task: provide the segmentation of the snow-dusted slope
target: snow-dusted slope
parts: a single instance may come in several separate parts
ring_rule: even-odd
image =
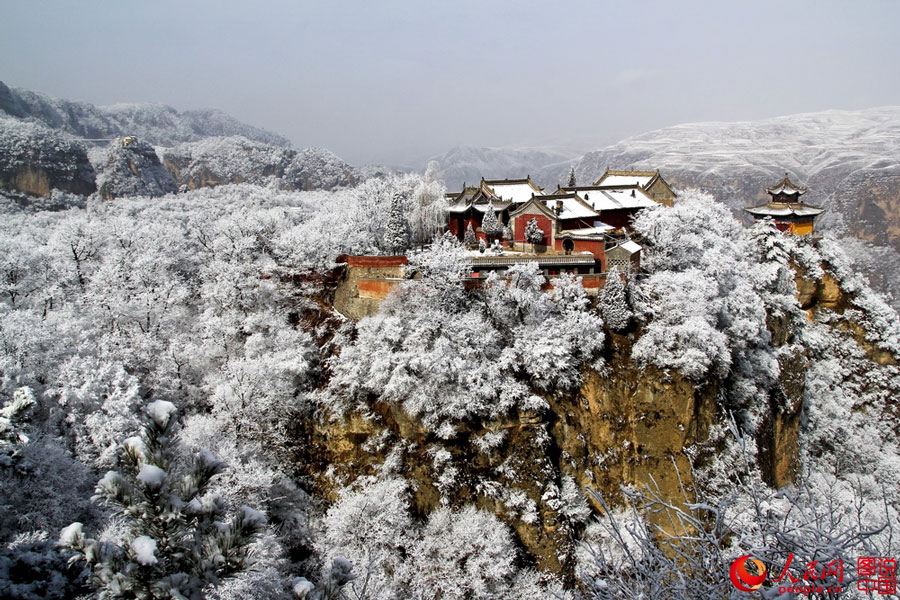
[[[163,151],[163,163],[179,184],[194,189],[230,183],[249,183],[257,185],[275,186],[281,189],[298,190],[331,189],[356,185],[362,178],[361,173],[327,150],[319,148],[308,148],[300,151],[290,148],[284,148],[249,140],[239,136],[210,138],[197,142],[186,143]]]
[[[595,179],[607,168],[659,168],[670,182],[681,187],[698,187],[714,193],[718,199],[737,209],[766,199],[765,189],[788,172],[795,181],[810,188],[804,200],[829,209],[821,221],[824,227],[882,244],[889,243],[900,249],[900,106],[856,111],[829,111],[788,116],[753,122],[685,124],[650,132],[624,140],[610,147],[586,154],[575,166],[579,182]],[[567,176],[568,166],[550,166],[537,173],[541,184],[553,186]]]
[[[479,182],[483,176],[486,179],[520,178],[529,174],[533,176],[538,170],[545,169],[550,165],[567,164],[574,156],[548,150],[470,147],[454,147],[442,156],[433,158],[440,166],[440,177],[451,191],[460,189],[464,183],[471,185]]]
[[[53,129],[60,130],[80,138],[110,138],[127,135],[133,135],[154,145],[168,146],[215,136],[242,136],[252,140],[278,146],[289,146],[290,142],[286,138],[241,122],[219,110],[207,109],[179,111],[169,106],[156,104],[121,104],[105,107],[98,107],[88,103],[54,98],[41,93],[22,89],[10,88],[0,81],[0,113],[4,112],[13,117],[39,122]]]

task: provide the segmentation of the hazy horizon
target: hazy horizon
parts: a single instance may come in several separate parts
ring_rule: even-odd
[[[576,1],[552,6],[534,2],[500,3],[452,2],[424,6],[399,2],[341,4],[270,2],[255,4],[204,1],[182,4],[167,0],[153,3],[6,3],[0,32],[0,79],[8,85],[101,105],[123,102],[154,102],[186,109],[216,107],[243,121],[288,137],[296,146],[325,146],[350,162],[420,166],[425,159],[460,145],[498,147],[561,147],[584,152],[648,130],[689,122],[750,120],[830,109],[859,109],[900,104],[900,82],[889,75],[900,57],[900,43],[892,31],[900,16],[900,4],[881,0],[853,6],[835,2],[754,3],[750,5],[648,2],[628,5]]]

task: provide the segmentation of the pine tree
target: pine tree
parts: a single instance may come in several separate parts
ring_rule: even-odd
[[[464,245],[468,248],[474,247],[477,243],[477,238],[475,233],[471,222],[468,223],[464,237]]]
[[[606,283],[600,291],[598,299],[598,306],[604,321],[611,330],[620,331],[627,327],[632,317],[632,313],[628,306],[625,292],[625,288],[619,269],[613,266],[607,274]]]
[[[123,445],[122,472],[110,471],[98,482],[95,498],[108,505],[129,524],[130,534],[123,545],[85,538],[81,523],[75,523],[63,529],[60,544],[76,552],[73,560],[86,562],[91,571],[91,582],[99,591],[101,597],[202,599],[202,588],[249,567],[248,545],[265,526],[266,519],[262,513],[245,506],[228,519],[221,496],[209,490],[210,480],[225,469],[225,465],[208,452],[202,451],[184,466],[174,453],[175,443],[173,432],[175,406],[169,402],[158,400],[148,405],[141,438],[128,438]]]
[[[543,231],[538,224],[536,218],[532,218],[528,223],[525,230],[525,240],[532,244],[539,244],[544,241],[545,235]]]
[[[484,215],[481,226],[484,233],[489,239],[502,231],[502,227],[499,222],[495,213],[492,201],[489,202]]]
[[[576,187],[577,183],[576,182],[576,177],[575,170],[574,166],[572,166],[569,173],[568,180],[568,187]]]
[[[385,242],[386,250],[393,254],[403,254],[409,247],[409,235],[407,223],[403,210],[403,202],[402,198],[399,194],[395,194],[392,200],[385,238]]]

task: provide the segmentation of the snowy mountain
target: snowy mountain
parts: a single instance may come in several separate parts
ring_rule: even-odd
[[[107,199],[128,195],[157,196],[178,190],[237,183],[271,186],[286,190],[332,189],[354,185],[368,178],[382,176],[387,170],[377,166],[353,167],[328,150],[319,148],[294,149],[286,138],[245,124],[219,111],[210,109],[180,112],[171,107],[151,104],[123,104],[105,107],[55,98],[36,92],[9,88],[0,81],[0,188],[23,197],[49,197],[54,188],[86,196],[100,188],[101,195]],[[86,147],[82,139],[101,139],[112,138],[107,147]],[[135,136],[138,141],[126,148],[121,142],[123,136]]]
[[[179,184],[191,189],[231,183],[249,183],[257,185],[274,185],[280,189],[293,190],[331,189],[354,185],[362,179],[357,170],[329,151],[318,147],[299,150],[279,147],[250,140],[243,136],[209,138],[201,141],[182,144],[163,152],[163,163]]]
[[[464,183],[472,184],[479,182],[482,177],[489,179],[516,178],[530,174],[534,175],[537,171],[563,165],[568,169],[568,162],[576,156],[553,150],[535,149],[489,148],[481,147],[458,146],[441,156],[432,158],[440,167],[440,177],[450,191],[461,188]]]
[[[22,89],[10,88],[0,81],[0,112],[19,119],[34,121],[81,138],[110,138],[128,135],[136,136],[154,145],[171,146],[179,143],[199,140],[207,137],[240,135],[249,139],[279,146],[290,146],[290,141],[281,136],[243,123],[219,110],[211,109],[190,110],[181,112],[169,106],[156,104],[122,104],[100,107],[88,103],[54,98],[41,93]]]
[[[697,187],[708,191],[735,209],[766,200],[765,189],[788,172],[792,179],[809,188],[804,200],[829,210],[821,221],[822,227],[900,249],[900,106],[856,111],[828,111],[787,116],[752,122],[686,124],[657,130],[623,140],[615,145],[584,155],[575,165],[579,181],[595,180],[607,168],[659,168],[669,182],[678,187]],[[551,165],[536,173],[542,185],[554,186],[568,175],[568,166]]]

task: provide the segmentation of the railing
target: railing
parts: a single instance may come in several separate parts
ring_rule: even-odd
[[[493,267],[512,266],[516,264],[537,262],[539,266],[550,265],[556,266],[560,265],[591,266],[595,264],[597,259],[592,255],[545,255],[543,256],[495,256],[473,257],[470,259],[473,267]]]

